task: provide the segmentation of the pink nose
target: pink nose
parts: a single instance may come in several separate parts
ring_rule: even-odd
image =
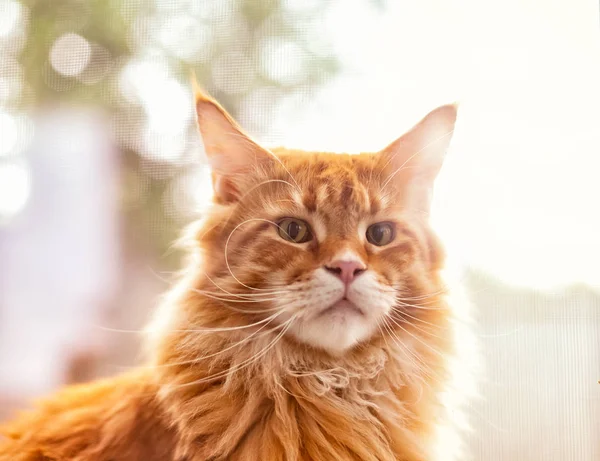
[[[365,266],[362,262],[354,260],[345,261],[343,260],[338,260],[331,263],[325,266],[326,270],[340,278],[346,285],[350,284],[355,278],[366,270]]]

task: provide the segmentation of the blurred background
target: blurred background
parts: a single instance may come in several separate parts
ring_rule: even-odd
[[[28,400],[65,384],[121,372],[139,361],[139,335],[110,330],[142,328],[181,258],[171,245],[183,226],[195,218],[210,198],[210,184],[193,114],[190,72],[263,144],[352,152],[381,149],[435,106],[457,99],[462,105],[449,159],[437,184],[434,221],[456,263],[467,269],[463,278],[474,302],[486,370],[479,400],[470,406],[473,429],[468,441],[475,459],[523,461],[600,460],[600,114],[600,36],[597,0],[472,0],[411,2],[402,0],[0,0],[0,420]]]

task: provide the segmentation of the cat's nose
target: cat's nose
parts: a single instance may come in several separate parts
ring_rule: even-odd
[[[362,262],[355,260],[337,260],[325,265],[325,269],[329,272],[335,275],[343,281],[347,285],[351,283],[354,279],[366,270],[366,266]]]

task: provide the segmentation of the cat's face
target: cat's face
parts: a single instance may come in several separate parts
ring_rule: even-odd
[[[316,153],[279,149],[269,152],[252,142],[213,100],[200,96],[197,102],[199,123],[205,147],[213,166],[213,178],[218,211],[216,220],[204,234],[204,251],[212,273],[208,275],[226,310],[247,314],[249,321],[258,321],[311,346],[338,354],[387,331],[396,332],[399,323],[414,317],[425,323],[431,311],[419,308],[436,289],[436,274],[441,262],[441,252],[427,225],[427,219],[431,188],[449,141],[456,113],[455,106],[445,106],[433,112],[410,132],[379,153],[355,155]]]

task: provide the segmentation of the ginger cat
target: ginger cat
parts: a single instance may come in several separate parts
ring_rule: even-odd
[[[212,207],[192,231],[189,265],[157,313],[149,340],[150,361],[143,367],[110,379],[64,389],[5,426],[0,441],[0,461],[236,461],[249,460],[314,461],[430,461],[441,451],[445,460],[452,458],[439,447],[437,428],[454,426],[440,396],[446,390],[455,353],[453,312],[440,273],[445,255],[427,220],[434,179],[442,165],[457,115],[456,105],[445,105],[431,112],[411,130],[380,152],[354,155],[263,148],[249,138],[216,101],[198,91],[196,102],[198,124],[213,173],[214,199]]]

